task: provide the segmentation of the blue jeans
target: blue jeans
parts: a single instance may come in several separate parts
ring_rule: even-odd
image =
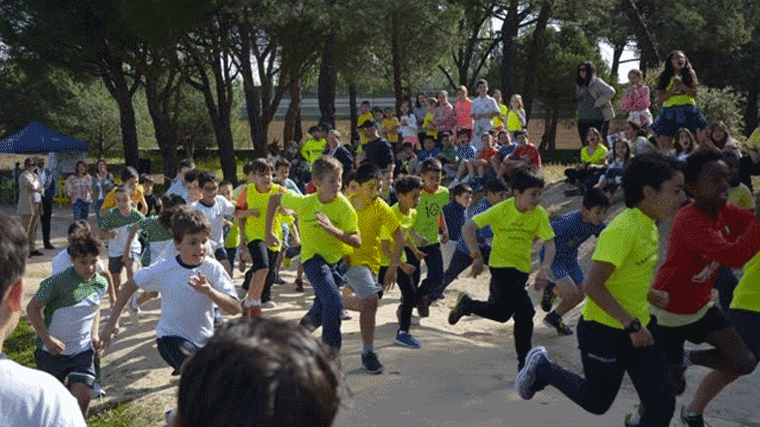
[[[441,299],[447,286],[457,279],[460,274],[472,264],[472,260],[468,254],[458,250],[455,250],[452,255],[449,265],[444,274],[443,282],[437,288],[433,290],[429,298],[431,301]],[[487,265],[489,258],[491,248],[486,245],[480,245],[480,250],[484,258],[484,263]]]
[[[644,409],[639,425],[643,427],[661,426],[668,427],[675,409],[675,394],[669,377],[666,359],[658,344],[657,327],[653,319],[647,327],[655,339],[655,345],[646,347],[633,347],[629,334],[621,330],[581,318],[576,329],[585,378],[565,370],[553,363],[539,365],[536,371],[536,378],[541,383],[552,385],[557,388],[571,400],[589,412],[599,415],[604,414],[611,406],[620,388],[624,374],[628,372]]]
[[[88,220],[90,204],[91,203],[82,201],[81,199],[77,199],[72,206],[74,221],[83,220]]]
[[[337,270],[336,265],[327,263],[324,258],[318,254],[303,263],[304,272],[314,290],[315,296],[314,302],[312,307],[305,316],[316,327],[322,326],[322,340],[332,348],[340,349],[342,341],[340,329],[341,325],[341,312],[343,308],[339,287],[345,281]]]

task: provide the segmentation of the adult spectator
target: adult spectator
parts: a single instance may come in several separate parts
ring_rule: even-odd
[[[603,140],[606,140],[610,120],[614,118],[615,114],[611,102],[616,93],[615,89],[600,79],[595,76],[595,68],[591,62],[585,62],[579,65],[576,81],[575,95],[577,103],[578,122],[577,120],[578,133],[583,145],[585,145],[585,138],[590,128],[593,127],[599,130],[602,135]]]
[[[418,137],[419,145],[421,145],[424,140],[425,132],[426,131],[422,130],[425,117],[428,113],[427,100],[427,95],[422,92],[417,94],[413,112],[415,117],[418,131]]]
[[[26,231],[30,249],[29,256],[35,256],[44,255],[39,250],[35,249],[37,226],[41,210],[41,200],[44,189],[39,178],[35,172],[35,162],[33,158],[29,157],[24,160],[24,170],[19,177],[19,199],[17,205],[17,212]]]
[[[760,125],[753,132],[747,140],[744,145],[746,151],[746,155],[740,159],[740,173],[741,181],[751,189],[753,189],[751,177],[754,175],[760,175]]]
[[[48,373],[22,366],[6,358],[1,351],[5,340],[15,330],[22,311],[21,299],[24,292],[22,280],[29,248],[28,240],[22,227],[18,222],[0,213],[0,259],[4,261],[0,263],[0,382],[2,389],[0,396],[0,426],[41,426],[86,427],[85,422],[76,400],[71,394],[58,380]]]
[[[349,151],[341,144],[341,133],[334,129],[330,129],[327,133],[326,139],[327,145],[325,150],[325,154],[330,155],[340,161],[343,166],[343,176],[353,169],[353,157]]]
[[[368,140],[363,153],[363,159],[375,164],[386,173],[392,173],[394,168],[394,157],[391,145],[379,136],[375,121],[371,120],[366,120],[360,127],[365,133]]]
[[[482,134],[492,129],[492,119],[499,115],[500,111],[496,100],[488,95],[488,84],[486,80],[482,79],[477,82],[478,97],[472,101],[471,116],[475,122],[472,134],[472,142],[478,152],[481,148],[481,138]]]
[[[106,196],[115,186],[113,175],[108,171],[106,162],[102,159],[97,161],[96,172],[93,178],[93,192],[94,204],[93,208],[98,219],[100,218],[100,209]]]
[[[42,211],[40,219],[42,230],[44,249],[56,249],[50,242],[52,211],[53,200],[56,192],[56,180],[54,174],[49,169],[45,167],[45,162],[43,157],[37,157],[36,162],[37,168],[36,172],[39,177],[44,190],[42,197]]]
[[[451,134],[456,123],[456,113],[453,106],[449,101],[447,91],[444,90],[439,92],[438,97],[438,105],[434,112],[431,124],[433,129],[434,129],[439,133],[446,132]]]
[[[88,219],[90,206],[92,201],[92,178],[86,171],[87,166],[85,161],[80,160],[76,164],[74,173],[67,178],[64,189],[72,204],[73,216],[75,221]]]

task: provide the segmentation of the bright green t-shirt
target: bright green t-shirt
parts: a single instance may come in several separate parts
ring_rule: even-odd
[[[668,107],[682,105],[696,105],[695,98],[690,96],[686,94],[677,94],[663,101],[663,108]],[[670,90],[675,84],[674,78],[672,78],[666,90]]]
[[[501,103],[500,102],[498,106],[499,110],[499,115],[493,117],[491,121],[493,128],[497,128],[504,125],[504,123],[501,118],[501,116],[507,116],[509,112],[508,108],[505,104]]]
[[[381,232],[383,229],[387,229],[389,234],[393,234],[398,228],[400,224],[396,216],[386,202],[379,197],[370,203],[361,210],[357,210],[357,200],[360,196],[356,193],[347,197],[354,207],[357,215],[361,244],[358,248],[355,248],[350,256],[350,265],[364,265],[369,267],[374,273],[378,272],[380,265],[380,254],[382,250],[380,246]]]
[[[225,248],[237,248],[240,243],[240,238],[238,225],[238,221],[236,219],[232,221],[233,224],[225,238],[224,245]],[[247,184],[244,184],[239,186],[233,190],[233,194],[232,201],[237,201],[240,193],[246,188]]]
[[[262,193],[257,191],[254,184],[250,184],[238,195],[236,206],[237,210],[252,210],[254,209],[259,211],[258,218],[252,215],[245,218],[245,234],[247,243],[256,240],[266,240],[265,232],[266,217],[269,199],[273,194],[277,194],[284,191],[283,187],[277,184],[272,184],[268,191]],[[282,239],[282,228],[281,223],[283,215],[278,211],[273,220],[273,234],[281,241]],[[280,247],[274,246],[268,248],[274,252],[279,252]]]
[[[603,144],[597,144],[596,150],[592,153],[589,153],[589,146],[583,147],[581,150],[581,159],[583,163],[587,163],[597,165],[605,165],[605,156],[608,150]]]
[[[302,243],[301,255],[303,263],[316,255],[322,256],[329,263],[337,263],[343,256],[351,254],[352,248],[324,230],[317,221],[316,214],[320,212],[326,215],[334,226],[346,233],[352,234],[359,232],[357,215],[350,202],[341,193],[328,203],[322,203],[317,192],[307,196],[299,195],[287,190],[281,199],[281,206],[291,209],[298,215],[300,236]]]
[[[442,209],[449,201],[449,190],[445,187],[439,186],[437,190],[433,193],[423,190],[420,195],[420,201],[417,210],[417,218],[412,228],[419,234],[427,240],[427,243],[420,246],[428,246],[439,242],[439,218],[442,213]]]
[[[530,270],[531,258],[531,249],[534,237],[546,241],[554,238],[554,232],[551,226],[548,215],[544,208],[539,206],[530,211],[520,212],[516,207],[514,198],[510,198],[493,206],[487,210],[473,217],[472,221],[480,228],[490,225],[493,232],[492,248],[489,259],[489,266],[498,268],[513,267],[527,274]]]
[[[308,163],[311,169],[311,164],[324,153],[325,148],[326,144],[326,140],[322,139],[316,140],[310,137],[304,144],[301,149],[301,154]]]
[[[606,262],[615,266],[615,270],[604,285],[618,303],[629,313],[637,318],[644,325],[648,324],[650,317],[647,298],[658,257],[659,241],[659,232],[654,220],[644,214],[637,208],[628,208],[615,217],[600,235],[597,242],[597,246],[592,258],[593,261]],[[624,325],[593,302],[587,297],[581,312],[585,320],[595,321],[617,329],[624,329]]]
[[[748,310],[756,312],[760,312],[760,252],[744,265],[744,274],[738,284],[734,291],[733,298],[730,308],[740,310]]]
[[[410,209],[406,215],[401,212],[398,202],[391,207],[391,209],[398,220],[404,236],[405,240],[410,238],[409,231],[416,220],[417,212],[415,209]],[[386,241],[390,242],[389,247],[392,252],[393,249],[392,236],[386,227],[383,227],[381,233],[381,242]],[[390,259],[386,256],[381,247],[380,250],[380,265],[386,267],[390,265]],[[406,262],[407,260],[405,251],[402,251],[400,262]]]

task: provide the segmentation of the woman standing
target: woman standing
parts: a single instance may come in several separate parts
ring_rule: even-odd
[[[86,171],[87,166],[85,161],[79,161],[75,164],[75,173],[67,178],[64,189],[66,194],[71,198],[74,221],[83,220],[88,220],[90,205],[92,201],[93,189],[92,177]]]
[[[30,157],[25,159],[24,164],[24,170],[19,177],[19,197],[17,207],[17,214],[20,215],[22,224],[25,228],[29,241],[30,257],[44,254],[35,248],[37,226],[41,211],[41,202],[44,189],[38,175],[34,172],[35,164],[35,160]]]
[[[107,169],[107,165],[105,160],[101,159],[97,161],[96,172],[92,181],[93,183],[94,207],[95,212],[98,219],[100,218],[100,209],[103,203],[104,198],[111,190],[115,186],[113,176]]]
[[[423,129],[423,123],[428,112],[427,97],[425,93],[421,92],[417,94],[413,112],[416,119],[416,126],[418,130],[418,139],[419,143],[417,146],[417,150],[424,140],[425,132],[421,129]]]
[[[593,127],[599,130],[602,136],[603,140],[606,140],[609,122],[615,115],[611,102],[616,93],[615,89],[600,79],[595,76],[595,68],[591,62],[584,62],[579,66],[576,81],[575,95],[577,102],[577,106],[578,120],[577,124],[579,136],[585,146],[585,138],[589,129]]]

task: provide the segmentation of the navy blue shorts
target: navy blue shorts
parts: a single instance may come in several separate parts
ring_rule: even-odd
[[[758,329],[760,329],[760,312],[744,310],[735,310],[733,309],[729,311],[729,319],[755,357],[756,361],[760,361],[760,333],[758,333]]]
[[[220,262],[228,259],[228,255],[226,250],[223,248],[216,248],[214,252],[215,259]]]
[[[199,349],[198,347],[188,340],[177,336],[164,336],[166,337],[157,338],[157,345],[159,353],[164,360],[173,368],[178,375],[182,365],[189,356]]]
[[[38,348],[34,354],[38,369],[54,376],[65,385],[73,383],[82,383],[92,387],[95,382],[96,376],[94,351],[90,350],[72,355],[63,355],[53,356],[46,351]]]
[[[680,128],[688,128],[694,135],[699,130],[706,128],[709,124],[697,107],[693,105],[679,105],[663,108],[650,128],[659,136],[674,136]]]

